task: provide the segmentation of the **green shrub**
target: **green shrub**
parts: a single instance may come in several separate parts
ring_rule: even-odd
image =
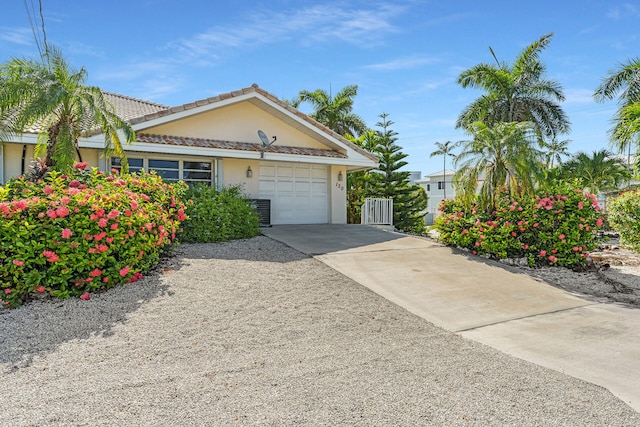
[[[640,251],[640,189],[634,189],[620,194],[608,204],[608,219],[612,228],[619,233],[621,244],[635,251]]]
[[[70,175],[62,175],[57,172],[50,172],[43,181],[35,183],[23,178],[12,179],[6,186],[4,200],[0,200],[0,298],[5,306],[15,307],[29,299],[30,294],[46,292],[55,297],[64,298],[75,296],[88,299],[92,291],[109,288],[117,284],[135,281],[158,262],[162,249],[175,238],[181,221],[186,219],[181,198],[185,188],[183,184],[167,185],[158,175],[143,173],[139,175],[107,176],[96,170],[85,172],[86,163],[79,163]]]
[[[258,235],[260,222],[258,216],[251,207],[251,202],[242,192],[241,187],[229,187],[218,190],[211,187],[197,186],[187,190],[187,197],[194,202],[186,208],[189,219],[183,225],[183,231],[180,237],[181,241],[207,243],[254,237]]]
[[[474,254],[486,254],[495,259],[527,257],[529,265],[554,265],[570,267],[584,266],[588,261],[588,251],[595,249],[599,243],[597,231],[604,223],[594,195],[588,194],[567,184],[561,184],[535,198],[521,198],[515,199],[504,193],[499,199],[493,212],[486,213],[460,199],[445,201],[440,208],[442,215],[435,220],[436,229],[441,233],[441,240],[446,244],[468,249]]]

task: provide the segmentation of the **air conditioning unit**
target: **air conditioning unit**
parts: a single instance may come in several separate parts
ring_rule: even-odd
[[[251,199],[252,205],[253,210],[257,213],[260,219],[260,225],[270,227],[271,225],[271,199]]]

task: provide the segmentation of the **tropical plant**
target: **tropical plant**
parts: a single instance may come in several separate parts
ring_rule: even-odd
[[[640,252],[640,189],[635,189],[623,193],[616,196],[608,205],[608,218],[612,227],[620,234],[620,240],[623,245],[630,248],[636,252]]]
[[[127,144],[134,142],[135,134],[132,128],[115,114],[113,106],[108,103],[98,87],[86,85],[87,73],[85,69],[75,70],[66,61],[59,50],[49,46],[41,61],[15,58],[0,66],[0,119],[10,119],[10,125],[4,132],[21,133],[34,126],[40,129],[35,155],[44,157],[46,166],[56,170],[67,172],[71,169],[78,153],[78,138],[95,133],[103,133],[105,154],[113,154],[126,159],[121,142],[121,131]]]
[[[593,97],[598,102],[604,102],[618,98],[619,109],[613,119],[614,126],[610,132],[612,148],[621,153],[628,150],[629,158],[634,144],[638,150],[640,128],[638,118],[640,98],[640,58],[633,58],[619,65],[618,69],[609,72],[607,76],[603,78],[600,85],[594,92]]]
[[[494,208],[499,194],[505,187],[510,194],[516,195],[531,194],[534,188],[534,178],[536,169],[540,162],[542,154],[535,146],[537,141],[532,124],[527,122],[512,122],[496,123],[492,127],[482,122],[477,122],[470,126],[470,131],[473,136],[473,140],[463,141],[462,151],[455,157],[455,165],[458,169],[455,178],[456,186],[461,189],[465,197],[471,200],[476,192],[480,187],[480,207],[489,210]]]
[[[544,155],[546,160],[546,167],[552,169],[556,166],[561,164],[564,156],[565,157],[569,156],[568,145],[571,141],[569,140],[558,141],[555,137],[551,142],[542,142],[542,147],[544,151]]]
[[[456,127],[470,129],[478,120],[490,126],[500,122],[532,122],[539,133],[546,138],[553,138],[560,134],[568,132],[570,127],[569,120],[558,102],[565,101],[561,85],[556,81],[544,77],[546,67],[539,59],[540,54],[549,44],[554,34],[550,33],[543,36],[519,53],[512,65],[498,61],[492,49],[490,49],[497,65],[482,63],[462,72],[457,81],[464,88],[482,88],[486,93],[479,97],[462,111],[457,120]]]
[[[319,122],[341,135],[350,135],[356,137],[366,131],[367,128],[362,118],[352,112],[353,108],[354,98],[357,94],[358,85],[351,85],[342,89],[334,96],[324,90],[320,89],[311,92],[304,90],[300,92],[298,102],[293,101],[289,102],[296,107],[301,103],[305,102],[310,104],[314,110],[309,116]]]
[[[260,219],[252,208],[250,199],[243,193],[240,187],[234,186],[220,189],[203,185],[193,187],[187,190],[185,197],[193,202],[186,207],[186,213],[189,218],[183,225],[183,230],[180,236],[180,241],[202,243],[221,242],[236,239],[250,238],[259,235]]]
[[[599,242],[598,230],[604,222],[594,195],[584,191],[571,182],[562,182],[535,195],[513,196],[506,192],[500,193],[494,210],[490,212],[482,211],[477,204],[469,204],[460,198],[444,201],[440,206],[442,214],[436,219],[435,225],[440,233],[440,238],[445,244],[465,248],[475,255],[485,254],[497,259],[510,258],[524,258],[530,266],[549,265],[579,268],[589,264],[589,252],[597,247]]]
[[[350,172],[347,176],[347,219],[348,223],[353,224],[359,223],[361,218],[361,208],[365,201],[365,198],[371,194],[373,186],[372,170]],[[356,145],[374,154],[378,151],[380,140],[379,135],[376,131],[369,129],[356,138],[345,134],[345,138]]]
[[[0,201],[0,300],[5,306],[14,307],[26,302],[32,294],[47,293],[56,298],[79,297],[89,299],[90,293],[122,283],[137,281],[141,275],[158,263],[161,252],[175,239],[181,223],[186,219],[182,198],[186,185],[182,183],[166,184],[159,175],[143,173],[118,176],[107,176],[95,169],[91,171],[85,170],[87,163],[80,163],[66,174],[52,171],[40,182],[33,182],[23,177],[11,179]]]
[[[436,150],[430,153],[430,157],[438,156],[443,155],[443,179],[444,199],[447,199],[446,192],[446,162],[447,156],[455,156],[451,151],[460,145],[461,141],[454,142],[450,141],[446,141],[445,143],[435,142]]]
[[[597,194],[601,192],[616,190],[626,181],[630,178],[630,172],[622,160],[613,156],[608,150],[600,150],[592,152],[592,155],[582,152],[577,153],[574,157],[564,164],[562,168],[562,175],[567,179],[575,179],[582,183],[583,187],[592,193]]]

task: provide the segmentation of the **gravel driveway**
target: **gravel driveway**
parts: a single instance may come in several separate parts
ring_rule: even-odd
[[[38,302],[17,310],[0,312],[0,369],[2,373],[0,424],[10,426],[118,425],[123,426],[319,425],[588,425],[617,426],[640,425],[640,415],[602,388],[520,360],[442,330],[388,302],[372,292],[313,259],[268,238],[262,237],[223,244],[178,246],[175,257],[158,272],[137,283],[110,290],[87,301],[78,300]]]

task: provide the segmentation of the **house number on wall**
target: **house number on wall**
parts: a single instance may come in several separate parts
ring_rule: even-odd
[[[336,183],[336,187],[337,187],[342,191],[344,191],[344,187],[345,189],[344,185],[340,184],[341,183]]]

